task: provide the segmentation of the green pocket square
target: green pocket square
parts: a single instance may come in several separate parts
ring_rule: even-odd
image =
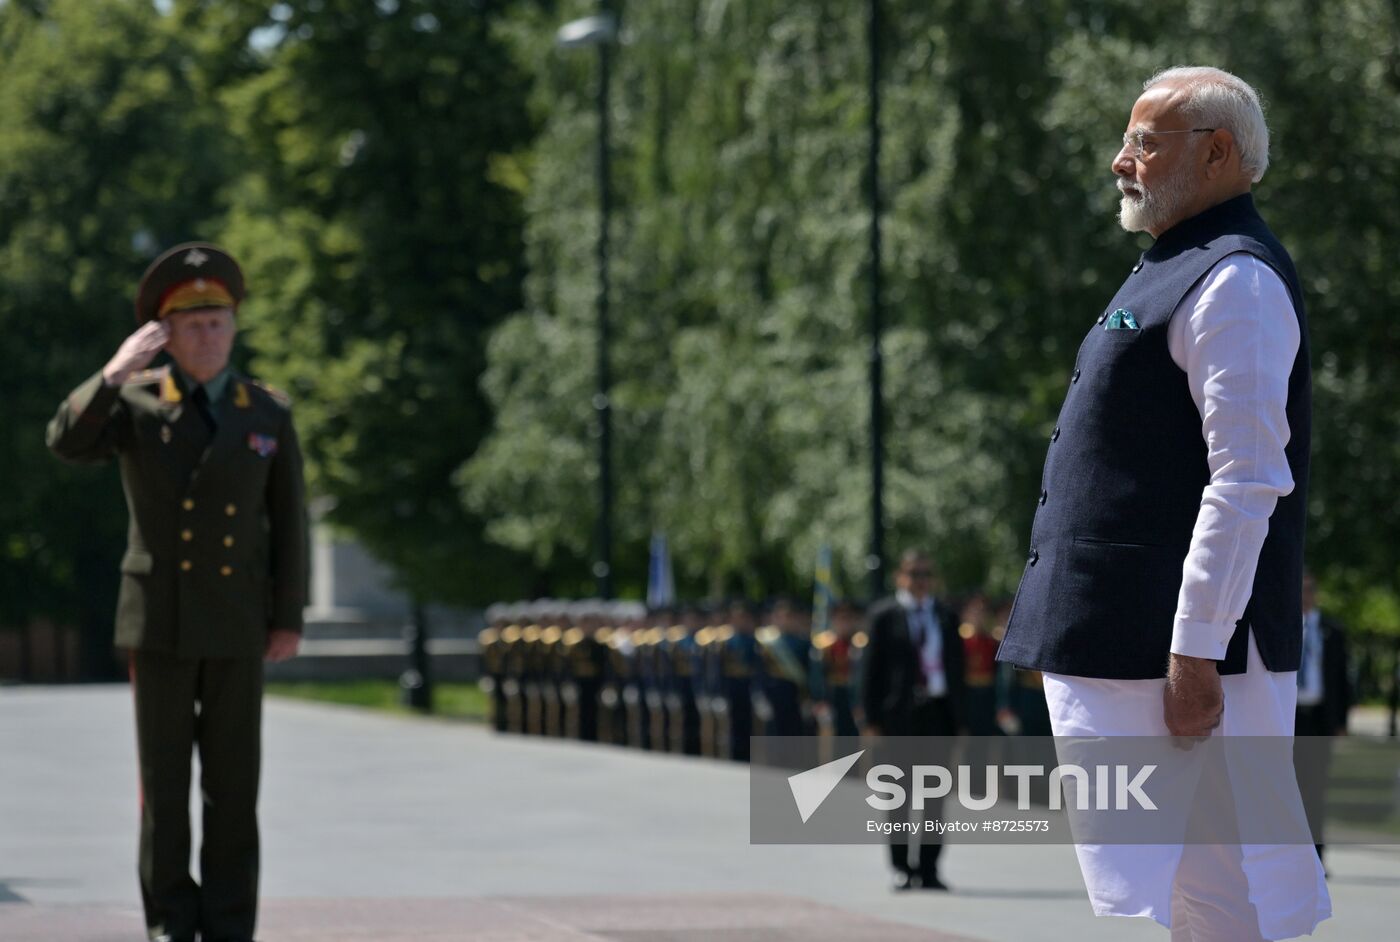
[[[1119,330],[1123,329],[1136,330],[1140,328],[1133,314],[1125,309],[1118,309],[1108,316],[1104,330]]]

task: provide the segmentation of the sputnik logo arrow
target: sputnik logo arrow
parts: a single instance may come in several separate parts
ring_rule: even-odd
[[[803,822],[805,824],[827,798],[850,769],[863,754],[865,750],[860,751],[788,777],[788,782]]]

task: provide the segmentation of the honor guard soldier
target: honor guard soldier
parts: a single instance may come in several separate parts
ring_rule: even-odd
[[[657,751],[666,751],[666,719],[664,697],[665,629],[659,625],[654,625],[644,631],[637,645],[637,665],[643,698],[646,708],[646,731],[644,748]]]
[[[522,672],[521,681],[524,704],[524,732],[531,735],[542,735],[544,731],[544,704],[542,690],[542,680],[544,671],[542,646],[539,642],[544,629],[532,622],[523,628],[520,639]]]
[[[730,632],[721,649],[721,672],[728,737],[728,755],[732,760],[747,762],[750,757],[750,738],[753,733],[753,687],[759,668],[758,644],[755,638],[757,613],[753,607],[745,603],[738,603],[730,608]]]
[[[683,612],[681,623],[675,629],[670,648],[670,700],[669,714],[671,718],[670,736],[673,750],[688,755],[701,755],[701,726],[697,678],[700,666],[696,634],[703,628],[703,616],[698,609],[688,608]]]
[[[541,665],[540,687],[543,715],[543,733],[548,736],[557,737],[564,735],[564,703],[563,692],[566,681],[567,665],[563,643],[564,627],[559,623],[559,619],[549,618],[547,627],[542,630],[539,642]]]
[[[813,643],[814,685],[822,702],[831,733],[839,737],[855,737],[859,735],[855,714],[855,704],[859,702],[855,684],[858,674],[858,659],[864,644],[864,634],[858,630],[862,614],[858,606],[847,600],[840,600],[832,608],[832,629],[818,634]]]
[[[646,692],[646,681],[644,663],[647,657],[648,629],[644,624],[629,620],[631,630],[628,635],[628,643],[625,648],[627,678],[624,689],[624,699],[628,720],[628,743],[635,748],[650,749],[650,712]]]
[[[527,729],[527,706],[524,687],[525,659],[524,628],[514,621],[501,631],[500,642],[503,650],[501,658],[504,666],[501,686],[506,708],[506,731],[523,734]]]
[[[619,743],[638,748],[642,746],[646,726],[644,713],[645,705],[641,700],[641,694],[636,672],[636,642],[642,632],[628,620],[618,620],[618,626],[610,636],[610,671],[616,682],[619,695],[621,725]]]
[[[572,709],[565,733],[583,741],[596,742],[599,737],[599,708],[601,688],[606,665],[607,650],[599,639],[602,618],[599,609],[593,607],[575,616],[576,625],[565,632],[563,640],[567,662],[566,673],[569,685],[565,699]]]
[[[964,644],[966,681],[965,712],[967,731],[974,737],[1001,735],[1001,730],[997,722],[997,666],[995,658],[999,642],[993,635],[985,598],[975,594],[963,604],[959,634]]]
[[[965,669],[964,700],[961,714],[970,737],[965,745],[965,759],[971,770],[971,794],[979,796],[986,794],[987,766],[1006,761],[1002,748],[1004,744],[993,739],[1004,735],[998,721],[998,666],[995,660],[998,642],[993,635],[986,599],[981,594],[974,594],[963,603],[958,631],[964,650]]]
[[[600,696],[600,740],[617,745],[627,745],[626,710],[622,695],[625,684],[625,659],[618,649],[625,638],[625,632],[609,624],[599,630],[598,639],[605,649],[603,678]],[[607,620],[612,621],[610,612]]]
[[[163,942],[249,942],[256,922],[259,843],[257,816],[263,663],[295,656],[301,634],[306,556],[302,459],[287,399],[228,366],[245,279],[227,252],[207,243],[188,243],[167,251],[147,269],[136,292],[136,329],[102,369],[69,393],[48,427],[47,444],[59,457],[76,462],[118,461],[131,520],[116,617],[115,644],[129,652],[141,785],[139,872],[148,936]],[[191,758],[197,746],[200,755],[203,828],[199,884],[189,874]],[[162,350],[174,361],[158,369],[145,369]]]
[[[700,726],[700,755],[718,758],[722,755],[721,732],[722,715],[719,708],[720,694],[718,683],[718,628],[708,625],[696,632],[694,639],[696,672],[694,682]]]
[[[770,736],[800,736],[806,732],[806,719],[810,712],[808,701],[812,644],[810,633],[789,601],[780,598],[772,608],[773,625],[759,632],[764,674],[763,684],[770,711],[767,727]]]
[[[477,637],[481,661],[481,675],[480,686],[491,706],[491,725],[498,733],[507,730],[507,709],[504,688],[504,676],[506,647],[501,638],[502,631],[507,627],[503,606],[495,605],[488,608],[486,615],[489,625]]]

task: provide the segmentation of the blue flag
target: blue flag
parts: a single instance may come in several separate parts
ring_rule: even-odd
[[[813,632],[829,630],[831,611],[835,601],[832,579],[832,554],[829,544],[821,544],[818,553],[815,571],[813,609]]]
[[[657,532],[651,537],[647,595],[647,604],[650,609],[672,608],[675,603],[675,593],[671,562],[667,541],[663,533]]]

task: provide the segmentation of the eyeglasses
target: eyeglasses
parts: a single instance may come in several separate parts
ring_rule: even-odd
[[[1170,134],[1199,133],[1213,133],[1218,128],[1198,128],[1169,131],[1146,130],[1139,128],[1123,136],[1123,147],[1128,148],[1131,155],[1137,160],[1141,160],[1152,153],[1153,142],[1146,138]]]

